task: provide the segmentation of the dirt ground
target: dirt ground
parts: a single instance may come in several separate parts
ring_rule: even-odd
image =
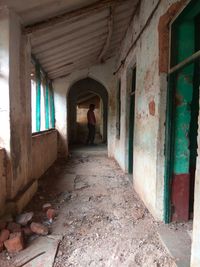
[[[53,223],[51,227],[52,234],[63,234],[63,239],[60,244],[55,262],[54,267],[78,266],[83,267],[87,266],[138,267],[170,267],[174,266],[174,261],[168,254],[160,242],[157,232],[157,228],[159,223],[155,221],[133,190],[132,185],[128,177],[121,170],[114,160],[110,159],[103,155],[92,155],[73,156],[67,162],[63,161],[57,162],[40,181],[39,190],[30,204],[26,209],[28,211],[33,210],[35,214],[34,220],[45,222],[45,218],[41,208],[44,203],[50,202],[58,210],[58,216]],[[12,260],[15,256],[4,253],[0,255],[0,267],[12,266]]]

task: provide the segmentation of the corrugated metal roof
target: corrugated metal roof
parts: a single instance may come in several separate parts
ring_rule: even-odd
[[[74,0],[66,1],[62,0],[58,1],[46,0],[34,1],[20,0],[16,1],[8,0],[1,0],[1,3],[6,4],[17,12],[21,16],[28,33],[31,37],[32,52],[52,80],[53,79],[67,75],[72,72],[79,69],[86,68],[105,60],[113,56],[119,48],[124,37],[138,0],[103,0],[99,1],[89,0]]]

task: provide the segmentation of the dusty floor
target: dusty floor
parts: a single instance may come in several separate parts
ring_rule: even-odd
[[[160,242],[157,232],[158,222],[157,224],[132,189],[131,184],[127,176],[126,177],[115,162],[103,155],[85,154],[86,155],[73,157],[67,162],[59,162],[50,170],[40,182],[40,187],[37,194],[26,210],[34,210],[36,215],[35,220],[45,220],[41,211],[42,203],[51,202],[58,211],[58,216],[52,226],[52,234],[63,234],[63,239],[60,244],[54,267],[77,266],[111,266],[115,267],[119,266],[148,267],[173,267],[174,263]],[[10,265],[6,265],[6,254],[1,256],[0,263],[1,267],[12,265],[12,257],[10,260]]]

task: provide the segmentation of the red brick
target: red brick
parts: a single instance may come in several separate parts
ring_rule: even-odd
[[[1,231],[0,234],[0,243],[2,243],[9,239],[10,231],[6,229],[5,229]]]
[[[21,232],[19,233],[15,233],[11,234],[9,240],[8,240],[4,242],[4,246],[6,247],[7,251],[12,253],[13,252],[18,252],[24,249],[24,241],[22,233]]]
[[[48,228],[45,226],[39,223],[33,223],[35,222],[31,223],[30,227],[32,231],[33,232],[39,235],[47,235],[48,233]]]
[[[12,233],[22,232],[21,231],[21,225],[14,222],[10,222],[7,227],[8,230]]]
[[[53,220],[55,218],[56,214],[56,213],[55,209],[48,209],[46,213],[47,217],[49,220]]]

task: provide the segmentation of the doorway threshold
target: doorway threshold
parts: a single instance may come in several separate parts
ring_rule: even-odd
[[[191,231],[185,227],[184,226],[188,224],[175,224],[171,223],[173,224],[165,225],[163,224],[159,226],[158,231],[159,236],[161,241],[169,253],[173,258],[177,267],[189,267],[190,265],[191,251],[191,244],[192,242],[190,233]],[[189,221],[189,225],[190,227],[190,223]]]

